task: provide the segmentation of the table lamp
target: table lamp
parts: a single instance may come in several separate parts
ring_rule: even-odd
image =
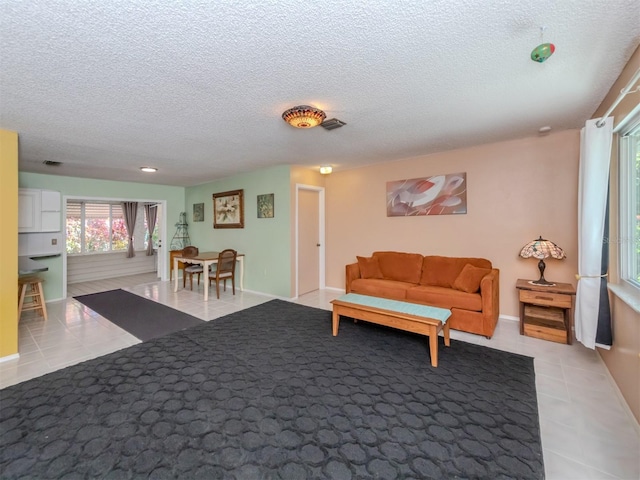
[[[554,243],[548,240],[544,239],[540,236],[539,238],[528,243],[521,249],[520,256],[523,258],[528,258],[533,257],[539,259],[538,266],[540,273],[540,278],[536,281],[531,281],[530,283],[535,285],[552,286],[556,284],[554,284],[545,280],[544,276],[545,264],[544,259],[550,257],[557,259],[562,259],[566,258],[564,251]]]

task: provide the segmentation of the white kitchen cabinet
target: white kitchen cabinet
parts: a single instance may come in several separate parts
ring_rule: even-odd
[[[28,189],[19,189],[18,197],[18,229],[19,233],[37,232],[39,227],[38,223],[39,217],[39,211],[41,203],[41,195],[40,190]]]
[[[61,192],[36,189],[27,189],[21,188],[19,191],[19,196],[18,233],[24,233],[47,232],[56,232],[61,230]]]
[[[55,191],[41,190],[41,232],[55,232],[60,231],[61,210],[60,203],[60,192]]]

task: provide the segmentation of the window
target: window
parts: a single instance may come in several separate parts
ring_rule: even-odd
[[[619,151],[620,173],[620,259],[621,263],[620,268],[622,278],[636,287],[640,288],[640,114],[636,114],[620,131],[620,147]]]
[[[68,201],[67,205],[66,228],[66,248],[68,254],[86,254],[116,251],[126,251],[128,242],[122,209],[120,202],[115,203],[90,201]],[[134,231],[134,248],[138,251],[145,250],[148,243],[147,219],[144,210],[143,204],[139,203]],[[153,244],[157,246],[158,238],[158,224],[157,222],[152,237]],[[140,232],[144,232],[143,236]]]
[[[95,253],[127,250],[127,233],[120,204],[105,203],[73,202],[69,201],[67,205],[66,228],[66,248],[68,254]]]

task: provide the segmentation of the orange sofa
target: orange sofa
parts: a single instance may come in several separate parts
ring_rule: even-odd
[[[492,338],[499,315],[499,270],[494,268],[489,260],[478,258],[431,256],[424,256],[420,254],[387,251],[373,252],[372,257],[357,257],[358,262],[346,266],[346,292],[413,302],[449,309],[453,312],[449,320],[451,328]]]

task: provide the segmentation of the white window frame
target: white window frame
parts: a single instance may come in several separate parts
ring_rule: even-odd
[[[633,137],[640,136],[640,106],[616,129],[619,135],[619,148],[618,152],[619,170],[619,230],[620,236],[618,244],[619,245],[620,277],[627,285],[640,292],[638,257],[636,242],[640,240],[635,230],[637,221],[634,216],[640,214],[640,212],[636,212],[638,190],[635,184],[640,175],[636,168],[637,144],[633,142]]]
[[[122,249],[113,249],[113,231],[112,227],[113,221],[113,206],[121,206],[120,202],[109,202],[85,200],[72,200],[68,203],[81,203],[81,222],[80,226],[81,230],[81,251],[77,253],[66,253],[70,256],[93,255],[98,255],[107,253],[122,252],[126,252],[126,248]],[[109,204],[109,222],[110,226],[109,231],[109,250],[105,251],[87,251],[86,249],[85,214],[86,204]],[[66,228],[67,217],[65,213],[65,232]]]
[[[113,206],[121,206],[121,202],[85,200],[68,200],[69,203],[81,203],[81,252],[75,253],[66,253],[71,256],[88,255],[96,255],[108,253],[121,252],[126,251],[126,249],[119,249],[115,250],[111,247],[113,243],[112,235],[113,231],[110,227],[109,234],[109,241],[110,247],[109,251],[93,252],[87,252],[85,246],[85,204],[106,204],[110,205],[109,214],[111,224],[113,220]],[[147,247],[147,221],[144,206],[146,202],[138,202],[138,208],[135,227],[134,228],[134,247],[135,251],[146,251]],[[148,240],[153,242],[153,235],[151,235]],[[66,227],[66,215],[65,213],[65,229]],[[143,235],[138,233],[143,231]],[[158,223],[155,228],[158,229]]]

